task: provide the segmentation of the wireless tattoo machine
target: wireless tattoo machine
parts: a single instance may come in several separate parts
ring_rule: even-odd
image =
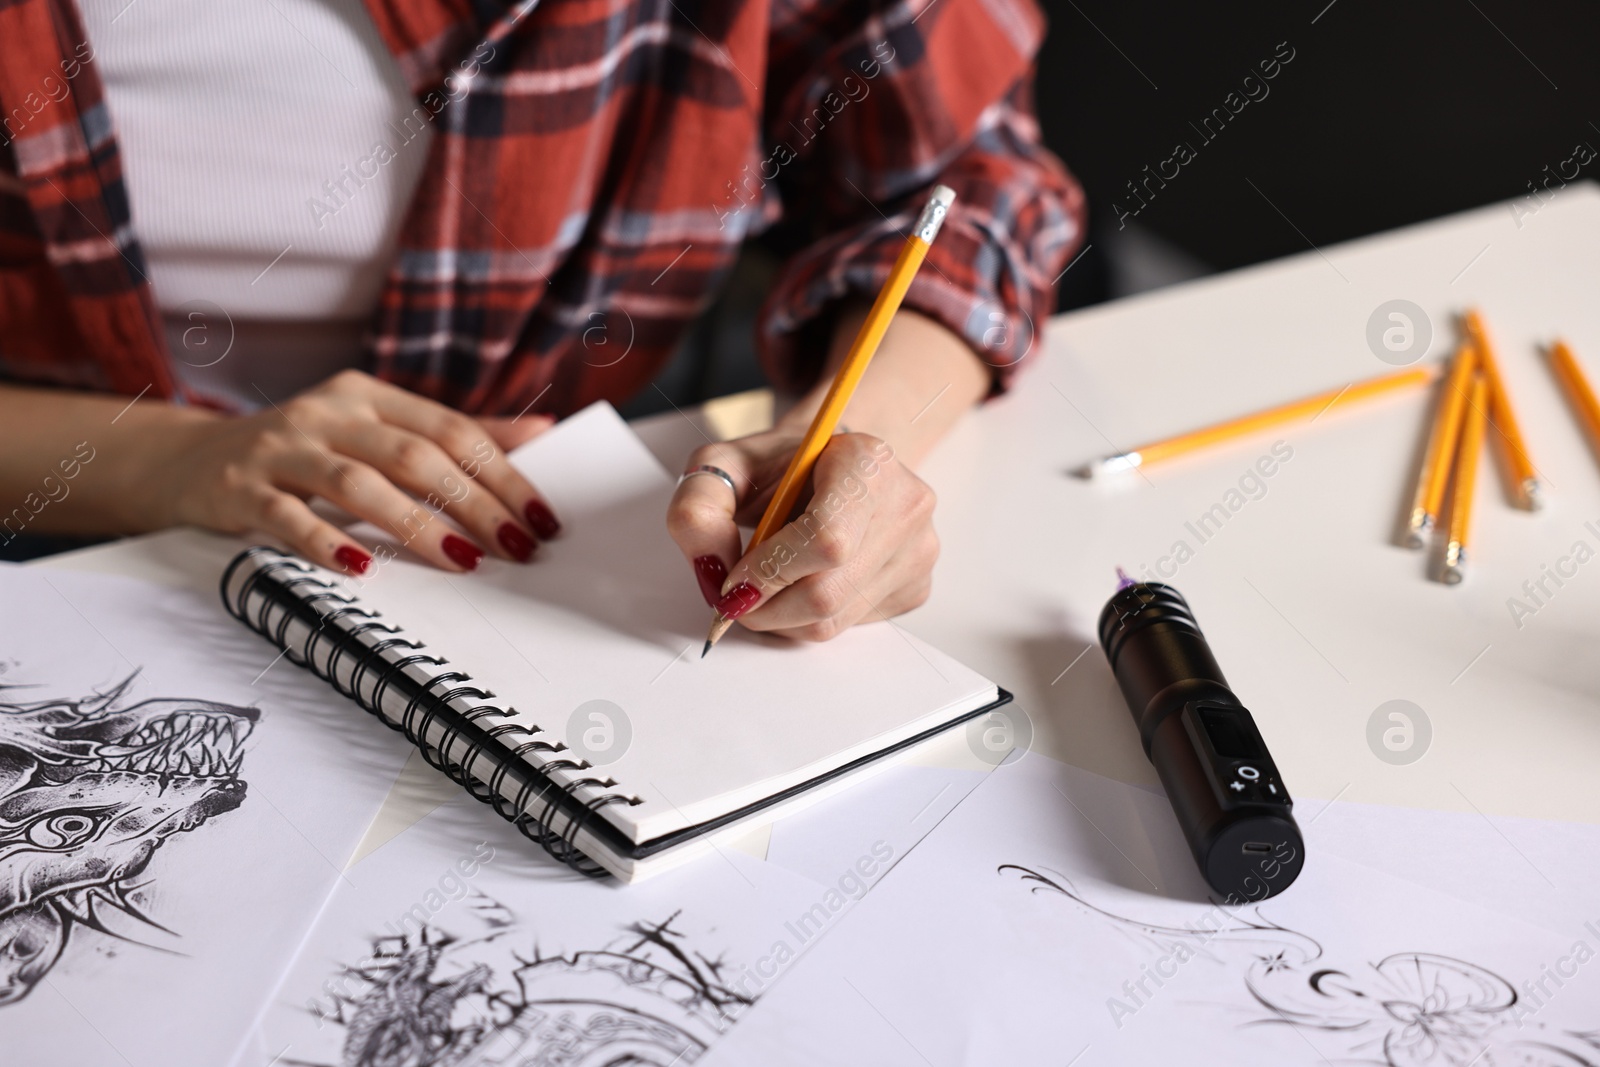
[[[1285,890],[1297,877],[1304,863],[1304,844],[1292,814],[1292,802],[1253,719],[1228,686],[1183,596],[1166,584],[1135,582],[1118,572],[1122,583],[1099,616],[1098,638],[1205,881],[1231,904],[1265,899]]]

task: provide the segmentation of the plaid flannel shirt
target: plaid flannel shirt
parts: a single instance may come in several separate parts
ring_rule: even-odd
[[[728,272],[744,237],[765,230],[792,253],[760,316],[757,341],[773,379],[794,388],[814,377],[824,349],[815,330],[842,297],[875,294],[932,183],[950,184],[960,196],[906,301],[966,338],[1002,388],[1052,307],[1052,281],[1083,232],[1083,196],[1062,165],[1040,145],[1028,95],[1043,19],[1029,0],[453,0],[366,0],[418,104],[412,119],[437,131],[365,342],[365,370],[471,413],[570,412],[598,398],[622,399],[650,381]],[[114,125],[73,0],[0,0],[0,379],[186,399],[175,381],[124,185]]]

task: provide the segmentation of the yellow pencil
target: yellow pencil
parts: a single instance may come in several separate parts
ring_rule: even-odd
[[[1132,450],[1103,456],[1077,469],[1080,476],[1093,478],[1141,467],[1263,429],[1304,418],[1315,418],[1338,402],[1350,403],[1379,396],[1401,389],[1425,384],[1436,376],[1433,367],[1418,367],[1354,383],[1269,409],[1144,445]]]
[[[1462,582],[1478,462],[1488,419],[1490,385],[1486,374],[1479,374],[1475,379],[1461,434],[1455,465],[1447,543],[1443,563],[1442,579],[1448,585]]]
[[[1600,403],[1570,348],[1564,341],[1556,340],[1550,350],[1550,361],[1561,390],[1572,408],[1598,458],[1600,458]]]
[[[1513,499],[1527,510],[1538,510],[1542,505],[1542,488],[1530,459],[1514,412],[1481,314],[1474,308],[1465,314],[1465,326],[1478,354],[1479,360],[1487,381],[1490,405],[1489,414],[1496,431],[1494,438],[1511,474]]]
[[[832,436],[843,413],[938,232],[956,194],[949,187],[937,185],[901,251],[789,465],[751,539],[749,549],[763,543],[787,523],[817,459]],[[712,623],[702,654],[703,658],[733,623],[719,612]]]
[[[1439,396],[1424,462],[1420,471],[1405,541],[1406,547],[1421,548],[1439,518],[1455,455],[1462,414],[1470,398],[1476,359],[1475,350],[1470,342],[1463,341],[1458,348]]]

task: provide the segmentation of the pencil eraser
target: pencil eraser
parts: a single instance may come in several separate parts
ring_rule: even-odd
[[[956,194],[954,190],[947,186],[941,184],[936,186],[932,194],[932,200],[947,209],[951,206],[956,198]]]

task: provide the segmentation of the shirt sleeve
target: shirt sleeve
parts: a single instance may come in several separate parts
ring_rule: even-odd
[[[787,231],[803,230],[758,319],[759,346],[770,376],[783,388],[802,389],[814,381],[827,350],[826,327],[839,300],[875,297],[934,184],[949,185],[958,196],[904,302],[961,336],[990,369],[993,392],[1001,392],[1038,342],[1039,331],[1053,308],[1055,280],[1083,235],[1085,208],[1081,189],[1060,161],[1042,146],[1032,108],[1033,57],[1043,36],[1044,19],[1031,0],[814,0],[774,7],[763,179],[776,186]]]

